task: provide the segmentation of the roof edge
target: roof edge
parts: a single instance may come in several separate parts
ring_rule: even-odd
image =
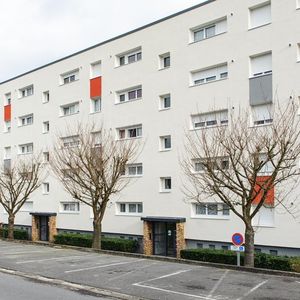
[[[62,61],[90,50],[103,45],[121,38],[131,34],[142,30],[162,22],[180,15],[198,8],[216,1],[217,0],[208,0],[206,1],[198,4],[165,17],[132,30],[104,41],[84,49],[71,54],[41,66],[15,76],[4,81],[0,82],[0,85],[12,81],[16,79],[44,68]]]

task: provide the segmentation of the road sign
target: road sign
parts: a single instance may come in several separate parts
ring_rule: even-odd
[[[245,251],[245,247],[243,246],[239,246],[231,245],[231,251],[235,251],[244,252]]]
[[[236,233],[232,235],[232,243],[236,246],[240,246],[244,243],[244,239],[242,234],[238,233]]]

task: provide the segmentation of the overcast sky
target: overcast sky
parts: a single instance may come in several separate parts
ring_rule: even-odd
[[[24,72],[95,44],[107,39],[128,31],[189,7],[204,1],[202,0],[0,0],[0,82]]]

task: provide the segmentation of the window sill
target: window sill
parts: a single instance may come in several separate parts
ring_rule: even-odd
[[[264,225],[255,224],[251,225],[254,227],[265,228],[275,228],[277,227],[273,224],[274,225]]]
[[[101,113],[101,109],[100,111],[90,112],[90,115],[92,115],[96,114]]]
[[[139,178],[143,177],[143,175],[122,175],[123,178]]]
[[[221,33],[220,33],[208,38],[202,39],[203,40],[189,42],[188,46],[189,45],[191,45],[206,41],[207,40],[209,40],[224,34],[228,32],[226,31]]]
[[[192,219],[198,219],[213,220],[230,220],[230,216],[204,216],[206,215],[200,216],[201,215],[197,216],[195,216],[195,215],[190,218]]]
[[[125,217],[141,217],[142,215],[142,213],[117,213],[114,215],[118,216]]]
[[[45,132],[42,132],[42,134],[49,134],[49,131]]]
[[[197,84],[193,84],[189,86],[190,88],[202,86],[209,84],[218,82],[223,81],[229,79],[229,77],[225,77],[227,78],[223,78],[215,80],[208,82]]]
[[[134,98],[136,99],[127,100],[122,102],[115,102],[115,105],[125,104],[126,103],[133,102],[137,101],[142,100],[142,97],[138,98]]]
[[[71,114],[65,115],[61,115],[58,117],[62,118],[71,116],[79,114],[79,111]]]
[[[34,124],[27,124],[25,125],[18,125],[18,128],[26,127],[32,125]]]
[[[160,108],[159,111],[166,111],[171,109],[171,107],[167,107],[169,108]]]
[[[137,63],[142,61],[142,59],[138,60],[133,62],[120,65],[116,65],[114,68],[116,69],[130,65]]]
[[[222,124],[224,125],[220,124],[222,125],[215,125],[203,127],[195,128],[190,128],[190,132],[191,131],[206,130],[209,129],[221,127],[228,127],[228,124]]]
[[[273,124],[274,123],[269,123],[267,124],[263,124],[255,125],[253,124],[248,127],[252,128],[257,128],[261,127],[272,126]]]
[[[34,153],[32,152],[28,152],[30,153],[18,153],[18,156],[23,155],[29,155]]]
[[[172,148],[168,149],[162,149],[158,151],[160,152],[168,152],[172,150]]]
[[[159,192],[159,193],[164,194],[172,193],[171,192],[171,190],[162,190],[160,191]]]
[[[50,102],[51,101],[43,101],[42,104],[46,104]]]
[[[159,71],[166,70],[171,68],[171,66],[167,66],[169,67],[162,67],[157,70]]]
[[[43,191],[42,195],[49,195],[49,192],[45,193]]]
[[[73,83],[79,81],[79,79],[77,79],[68,83],[64,83],[58,85],[61,87],[62,86],[65,86]]]
[[[143,137],[141,136],[139,137],[126,138],[120,139],[115,139],[118,141],[126,141],[131,140],[140,139]]]
[[[268,23],[267,23],[254,27],[248,28],[248,31],[250,31],[260,28],[267,26],[271,24],[271,22]]]
[[[79,212],[65,211],[60,211],[59,214],[68,214],[75,215],[73,214],[78,215],[81,213]]]

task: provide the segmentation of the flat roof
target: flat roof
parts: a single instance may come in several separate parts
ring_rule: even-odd
[[[217,1],[215,0],[208,0],[206,1],[198,4],[168,16],[150,23],[142,26],[130,31],[125,33],[109,39],[94,45],[64,57],[46,64],[16,76],[6,80],[2,82],[0,82],[0,85],[16,79],[46,67],[64,60],[82,53],[92,49],[108,43],[126,36],[157,24],[180,15],[208,4]]]
[[[141,217],[142,222],[143,221],[154,222],[158,222],[175,223],[182,223],[186,222],[186,218],[182,217],[170,217],[152,216],[148,216],[146,217]]]

